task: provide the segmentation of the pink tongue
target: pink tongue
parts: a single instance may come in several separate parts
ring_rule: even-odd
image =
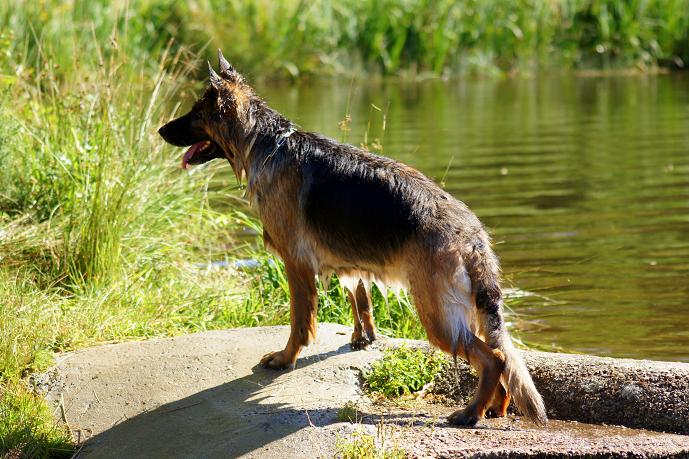
[[[182,168],[187,170],[188,166],[188,162],[199,149],[203,146],[204,142],[203,141],[192,145],[184,154],[183,158],[182,159]]]

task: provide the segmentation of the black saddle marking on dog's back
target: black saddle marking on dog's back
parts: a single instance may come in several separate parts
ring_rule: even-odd
[[[356,160],[356,156],[318,153],[306,156],[303,166],[304,185],[302,199],[307,223],[312,226],[325,244],[338,255],[352,261],[367,261],[382,262],[402,245],[418,227],[418,219],[414,201],[406,192],[406,185],[390,172],[384,175]]]

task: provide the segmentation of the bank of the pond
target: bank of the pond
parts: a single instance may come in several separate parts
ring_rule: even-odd
[[[515,417],[483,420],[473,429],[458,429],[447,425],[444,419],[460,402],[451,402],[447,407],[408,399],[401,404],[372,402],[360,389],[360,374],[383,355],[381,348],[427,346],[424,342],[383,338],[367,351],[352,351],[348,346],[351,327],[320,323],[316,341],[305,350],[294,371],[278,372],[257,366],[260,356],[283,345],[289,335],[289,326],[224,330],[159,340],[101,346],[59,356],[56,367],[34,380],[58,409],[56,417],[62,422],[67,421],[74,437],[85,441],[79,457],[168,457],[172,455],[208,456],[299,457],[318,455],[330,457],[365,436],[374,437],[379,448],[401,448],[413,457],[686,457],[689,453],[689,436],[658,433],[658,430],[687,433],[689,414],[686,399],[689,394],[689,364],[610,359],[552,353],[523,352],[552,419],[548,427],[539,428]],[[449,365],[441,374],[433,392],[457,396],[457,390],[443,391],[444,385],[458,387],[456,370]],[[460,392],[473,392],[475,382],[465,366],[459,367]],[[355,423],[343,422],[341,408],[356,405]]]

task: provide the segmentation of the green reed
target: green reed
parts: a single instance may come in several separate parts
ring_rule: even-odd
[[[254,78],[298,77],[311,75],[396,74],[405,76],[532,73],[538,71],[564,71],[582,69],[628,69],[682,68],[689,65],[689,0],[518,0],[510,3],[498,0],[366,0],[357,2],[285,0],[274,2],[265,0],[170,2],[162,0],[96,1],[74,0],[70,1],[46,0],[39,2],[22,1],[20,8],[9,2],[0,7],[0,19],[4,24],[3,40],[11,40],[10,50],[25,54],[30,65],[49,55],[62,74],[75,71],[78,58],[97,52],[98,45],[113,43],[113,49],[102,50],[105,61],[115,50],[141,68],[156,67],[160,53],[170,44],[174,51],[186,47],[212,58],[216,47],[221,47],[237,66]]]

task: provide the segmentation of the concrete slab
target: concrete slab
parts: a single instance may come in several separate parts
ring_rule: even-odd
[[[373,349],[353,352],[349,348],[350,327],[321,323],[316,343],[306,349],[295,370],[288,372],[277,372],[256,367],[263,353],[282,348],[290,331],[285,327],[265,327],[208,332],[172,338],[101,346],[63,355],[54,369],[41,380],[50,401],[62,405],[65,419],[82,446],[78,456],[87,458],[250,457],[334,457],[336,439],[351,437],[354,432],[361,431],[374,435],[383,428],[388,445],[397,445],[415,457],[689,457],[689,437],[624,428],[555,421],[543,430],[513,417],[482,421],[477,429],[458,429],[447,426],[442,417],[453,409],[441,406],[419,405],[407,410],[373,405],[360,391],[359,378],[361,370],[382,355],[380,347],[394,343],[385,339]],[[357,402],[365,415],[361,425],[337,422],[337,412],[348,400]]]

